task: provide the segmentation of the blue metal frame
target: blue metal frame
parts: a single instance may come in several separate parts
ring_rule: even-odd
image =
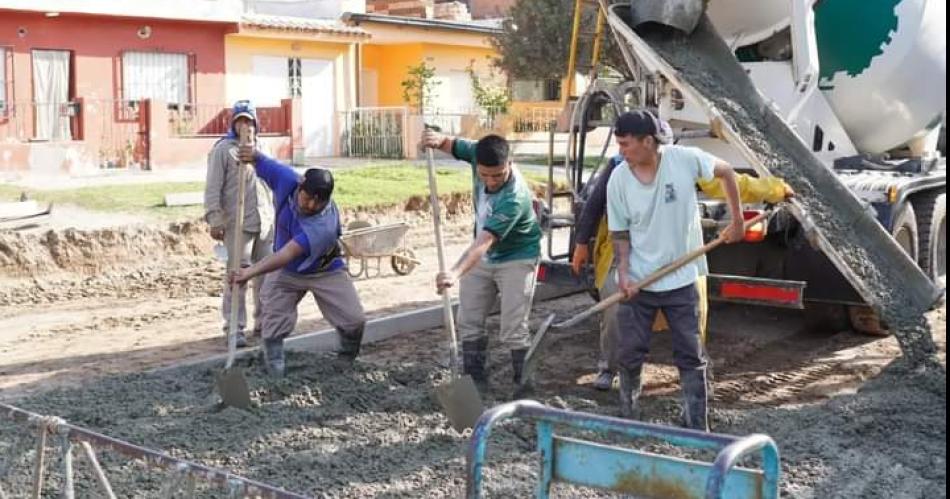
[[[702,497],[710,499],[752,497],[766,499],[777,499],[780,474],[780,456],[776,445],[770,437],[756,434],[745,438],[708,433],[551,408],[534,401],[514,402],[495,407],[482,415],[473,431],[467,457],[467,499],[479,499],[482,491],[482,472],[487,456],[488,441],[495,426],[507,420],[519,418],[535,420],[541,464],[540,477],[536,495],[537,499],[547,499],[551,485],[556,482],[570,483],[624,493],[645,495],[653,497]],[[579,430],[618,434],[628,437],[661,439],[675,446],[716,451],[719,455],[713,463],[704,463],[556,436],[554,430],[557,425]],[[762,471],[735,467],[739,460],[755,452],[761,452]]]

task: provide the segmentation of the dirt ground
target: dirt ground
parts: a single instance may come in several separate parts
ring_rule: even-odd
[[[318,497],[459,497],[463,485],[466,436],[451,430],[430,393],[446,375],[445,341],[440,330],[394,338],[371,346],[353,367],[325,355],[293,354],[287,380],[267,380],[254,360],[245,363],[258,407],[250,412],[218,409],[212,385],[215,368],[197,367],[147,374],[142,371],[208,357],[224,350],[218,311],[223,266],[210,256],[211,244],[199,226],[182,225],[165,228],[113,229],[36,240],[0,235],[0,351],[0,400],[66,419],[112,435]],[[715,368],[712,422],[716,431],[735,434],[765,433],[776,439],[783,456],[783,495],[794,497],[929,497],[946,496],[946,308],[930,316],[943,367],[926,372],[905,372],[897,342],[809,324],[801,312],[719,305],[713,309],[709,349]],[[547,351],[538,376],[537,399],[552,406],[617,416],[616,392],[600,393],[590,387],[597,358],[597,324],[592,321],[559,336]],[[415,226],[406,240],[425,263],[410,276],[400,278],[385,266],[380,277],[359,280],[357,287],[373,317],[437,302],[430,289],[436,262],[425,212],[396,210],[347,215],[380,224],[404,218]],[[493,440],[486,478],[490,497],[526,497],[538,477],[532,429],[524,422],[505,425]],[[668,425],[678,422],[678,386],[667,334],[658,334],[646,376],[644,419]],[[121,497],[153,496],[169,477],[106,454],[103,460]],[[493,390],[485,397],[488,405],[507,401],[512,390],[507,353],[492,351]],[[550,312],[565,316],[592,304],[584,295],[543,303],[531,317],[534,328]],[[461,252],[470,232],[467,214],[461,208],[450,224],[450,256]],[[298,333],[324,327],[314,304],[302,304]],[[0,423],[0,456],[16,441],[16,430]],[[595,491],[557,487],[556,497],[606,497]],[[12,484],[25,480],[31,452],[24,452],[18,462],[23,472]],[[646,448],[678,456],[682,451],[650,441]],[[80,497],[95,497],[92,481],[83,481]],[[33,254],[33,258],[13,264],[11,254]],[[105,252],[113,257],[106,263],[88,256]],[[201,497],[222,497],[221,492],[205,491]],[[29,266],[32,276],[14,269]],[[88,478],[88,470],[80,467],[78,476]],[[152,243],[144,253],[135,248]]]

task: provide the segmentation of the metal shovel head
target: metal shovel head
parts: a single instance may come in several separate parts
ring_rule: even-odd
[[[635,29],[647,23],[655,23],[671,27],[690,35],[696,28],[705,10],[705,0],[632,0],[630,9],[632,25]]]
[[[469,428],[473,428],[484,411],[484,406],[477,388],[471,376],[465,375],[438,386],[435,389],[436,396],[445,414],[456,431],[461,432]]]
[[[216,383],[223,405],[241,409],[250,409],[251,405],[250,393],[248,383],[243,371],[243,369],[233,366],[217,374],[216,379]]]

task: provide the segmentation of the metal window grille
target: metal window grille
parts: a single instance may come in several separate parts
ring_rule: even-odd
[[[13,100],[11,95],[8,95],[8,88],[12,87],[12,76],[8,69],[8,57],[12,57],[12,51],[10,51],[5,47],[0,47],[0,116],[6,115],[9,107],[9,101]]]
[[[162,100],[171,105],[181,105],[190,103],[190,87],[191,65],[187,54],[154,52],[141,52],[130,51],[122,53],[122,79],[123,101],[136,101],[144,99],[151,99]]]
[[[288,65],[289,77],[290,97],[302,97],[302,64],[300,58],[288,58]]]

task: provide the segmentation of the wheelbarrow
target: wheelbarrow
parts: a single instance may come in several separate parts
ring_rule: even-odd
[[[404,237],[411,227],[406,223],[400,223],[378,226],[365,226],[360,222],[351,225],[340,239],[350,276],[356,278],[363,276],[370,278],[370,262],[375,261],[375,278],[382,274],[382,259],[389,259],[391,266],[396,274],[403,276],[411,274],[421,263],[416,257],[414,251],[404,243]]]

